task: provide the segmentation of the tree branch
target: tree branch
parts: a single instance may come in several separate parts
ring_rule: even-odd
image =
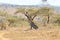
[[[39,13],[38,12],[40,11],[38,10],[37,12],[33,13],[36,15],[33,16],[32,19],[33,21],[34,19],[37,15],[37,14],[34,13]]]
[[[34,19],[37,15],[34,15],[32,18],[33,21]]]

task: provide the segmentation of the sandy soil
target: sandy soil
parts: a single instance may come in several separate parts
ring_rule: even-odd
[[[32,29],[34,30],[27,30],[26,32],[24,28],[14,28],[7,30],[0,31],[0,40],[60,40],[60,28],[51,28],[41,27],[37,30]],[[24,30],[23,31],[23,29],[24,29]]]

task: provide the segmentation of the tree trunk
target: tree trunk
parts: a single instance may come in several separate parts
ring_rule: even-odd
[[[51,22],[50,21],[50,16],[48,14],[47,23]]]
[[[38,26],[34,24],[36,23],[33,22],[33,20],[36,16],[35,14],[33,18],[29,15],[26,14],[28,13],[27,11],[24,15],[27,17],[29,24],[30,22],[31,29],[34,28],[34,29],[38,29]]]
[[[33,21],[29,20],[29,22],[32,30],[32,27],[34,29],[38,29],[38,27]]]

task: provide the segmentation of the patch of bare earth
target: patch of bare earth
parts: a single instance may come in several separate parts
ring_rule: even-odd
[[[12,31],[8,30],[10,31],[6,31],[8,32],[6,33],[2,36],[10,40],[60,40],[60,30],[59,32],[60,28],[48,29],[44,27],[43,27],[37,30],[32,30],[24,31],[24,30],[20,28],[22,30],[20,30],[16,28],[16,30]]]
[[[0,40],[8,40],[10,39],[6,38],[2,36],[6,34],[4,33],[8,33],[5,31],[0,31]]]

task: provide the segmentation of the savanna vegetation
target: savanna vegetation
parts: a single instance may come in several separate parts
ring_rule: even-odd
[[[31,8],[17,8],[15,13],[14,13],[14,15],[12,15],[8,13],[0,10],[0,24],[1,24],[1,31],[2,29],[6,29],[7,27],[18,27],[18,26],[27,25],[29,27],[30,24],[30,29],[34,28],[33,29],[38,29],[39,28],[39,25],[42,25],[42,26],[47,26],[48,24],[52,24],[52,25],[59,25],[60,24],[60,14],[54,13],[54,8],[51,7],[47,7],[47,6],[46,7],[39,7],[39,8],[36,8],[36,7],[31,7]],[[24,14],[21,17],[18,17],[17,14]],[[38,19],[36,19],[36,17],[40,18],[40,21],[38,21]],[[24,16],[24,18],[20,18]],[[14,15],[16,15],[14,16]],[[38,25],[38,24],[40,24]],[[39,17],[40,16],[40,17]],[[37,21],[36,21],[37,20]]]
[[[49,7],[45,6],[46,7],[37,7],[39,8],[33,7],[28,8],[30,7],[24,7],[16,8],[16,11],[12,14],[14,15],[10,14],[8,13],[10,12],[7,12],[0,10],[0,40],[60,40],[60,30],[59,32],[60,28],[60,14],[59,14],[55,12],[53,7]],[[31,30],[32,29],[34,30]],[[37,31],[37,29],[38,29],[38,30]]]

